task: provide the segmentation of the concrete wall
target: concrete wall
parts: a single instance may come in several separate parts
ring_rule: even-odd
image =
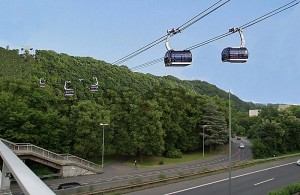
[[[70,177],[82,175],[86,175],[95,174],[95,173],[79,167],[75,166],[63,166],[60,172],[62,175],[62,177]]]

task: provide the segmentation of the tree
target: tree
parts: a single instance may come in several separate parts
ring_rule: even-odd
[[[162,115],[161,109],[156,102],[150,100],[146,100],[138,104],[133,106],[132,113],[130,119],[130,128],[132,132],[133,137],[132,142],[136,150],[136,154],[140,156],[142,162],[143,155],[161,155],[164,150],[164,136],[165,136],[160,119]]]
[[[79,155],[83,157],[92,157],[99,156],[101,150],[102,142],[98,140],[102,140],[102,128],[99,123],[109,123],[109,111],[106,110],[101,106],[93,101],[87,100],[83,100],[85,101],[81,101],[76,105],[71,106],[70,118],[69,135],[69,139],[72,139],[72,147],[75,153],[75,154]]]
[[[281,124],[275,121],[271,121],[268,119],[264,119],[257,129],[254,138],[260,139],[261,143],[261,144],[265,146],[264,148],[266,151],[262,152],[267,156],[271,156],[276,155],[282,152],[283,152],[283,138],[285,134],[285,130],[281,127]]]
[[[207,103],[203,105],[203,112],[202,125],[208,125],[205,129],[204,135],[205,139],[205,145],[210,147],[209,148],[211,153],[212,148],[216,147],[216,146],[225,144],[228,140],[228,132],[224,114],[218,110],[220,109],[219,108],[217,104],[216,104],[212,101],[208,101]]]

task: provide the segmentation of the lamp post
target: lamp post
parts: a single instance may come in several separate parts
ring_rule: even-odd
[[[228,116],[229,114],[229,195],[231,195],[231,138],[232,140],[231,135],[231,110],[230,95],[231,93],[229,89],[229,97],[228,95],[229,103],[229,111]]]
[[[105,123],[100,123],[101,126],[103,126],[102,133],[102,166],[101,164],[102,168],[102,172],[103,172],[104,158],[104,137],[105,133],[104,135],[105,130],[106,129],[104,129],[106,125],[109,125]]]
[[[202,126],[203,128],[203,136],[202,134],[203,141],[202,139],[203,143],[203,159],[204,157],[205,150],[204,147],[205,147],[204,140],[204,131],[205,127],[209,126],[208,125],[204,125]]]

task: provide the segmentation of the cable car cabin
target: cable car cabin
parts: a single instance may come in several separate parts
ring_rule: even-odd
[[[45,83],[41,83],[40,82],[39,87],[42,88],[46,87],[46,84]]]
[[[67,96],[73,96],[74,94],[74,90],[72,89],[65,89],[64,93],[66,97]]]
[[[90,90],[90,91],[94,92],[98,91],[98,85],[91,85]]]
[[[228,47],[224,49],[223,48],[222,55],[222,61],[224,62],[239,63],[243,63],[247,62],[249,54],[248,51],[245,47],[241,47],[237,48]]]
[[[191,65],[192,61],[192,52],[191,54],[190,50],[176,51],[172,50],[168,50],[165,55],[164,60],[165,65],[166,67],[169,66],[181,67]]]

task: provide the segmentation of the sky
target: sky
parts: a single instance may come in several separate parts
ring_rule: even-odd
[[[28,0],[0,0],[0,48],[8,45],[12,49],[18,49],[27,45],[39,50],[53,50],[59,53],[65,53],[72,56],[88,56],[111,63],[165,35],[168,29],[177,28],[219,0],[217,0],[123,0]],[[190,66],[177,68],[165,67],[163,62],[137,70],[139,72],[160,76],[171,75],[184,80],[202,80],[214,85],[223,90],[230,91],[244,101],[249,101],[257,103],[271,103],[300,104],[300,4],[266,20],[244,29],[245,45],[249,52],[249,59],[247,63],[240,64],[234,63],[225,63],[221,61],[221,51],[227,47],[235,47],[240,45],[240,40],[238,32],[202,47],[192,50],[193,62]],[[293,0],[233,0],[214,12],[210,14],[175,36],[171,37],[170,44],[174,50],[182,50],[227,32],[231,27],[238,27],[263,15]],[[131,68],[164,56],[166,50],[163,42],[122,64]]]

